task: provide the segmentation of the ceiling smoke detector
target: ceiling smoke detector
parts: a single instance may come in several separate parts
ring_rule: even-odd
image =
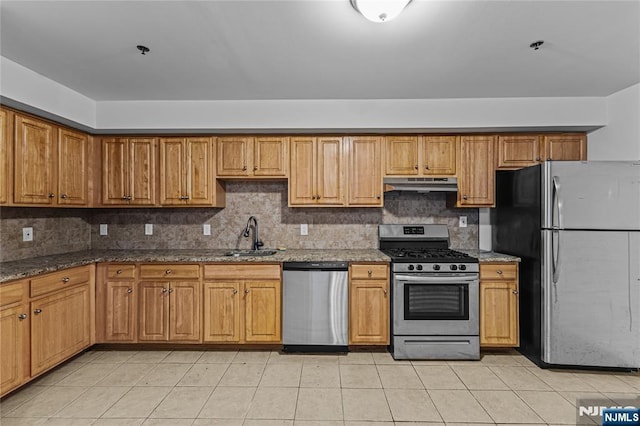
[[[536,41],[532,43],[528,46],[534,50],[539,50],[539,48],[543,45],[544,41],[542,40],[538,40],[540,41]]]
[[[148,52],[150,52],[150,49],[148,47],[141,45],[136,45],[137,49],[139,50],[142,55],[144,55]]]

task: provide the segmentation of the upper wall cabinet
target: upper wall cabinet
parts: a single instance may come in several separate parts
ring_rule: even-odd
[[[104,138],[102,142],[102,204],[127,206],[142,205],[154,205],[156,201],[156,187],[155,183],[156,163],[156,138]]]
[[[365,136],[347,137],[348,173],[348,205],[352,206],[371,207],[379,207],[383,206],[383,201],[382,196],[383,192],[382,169],[382,137]]]
[[[212,138],[161,138],[159,142],[160,150],[160,204],[165,205],[173,205],[178,206],[182,205],[217,206],[219,201],[224,205],[224,193],[218,194],[213,172],[214,166],[214,153]]]
[[[284,178],[288,176],[289,146],[289,138],[283,137],[220,137],[216,140],[218,145],[217,154],[217,177],[279,177]]]
[[[552,160],[557,161],[582,161],[587,160],[587,152],[586,135],[582,134],[572,134],[561,134],[544,136],[543,144],[544,146],[544,158],[548,161]]]
[[[11,172],[12,162],[8,160],[10,159],[12,151],[13,139],[12,134],[13,114],[12,112],[4,109],[0,109],[0,205],[4,205],[10,202],[10,194],[11,180],[12,174]]]
[[[495,137],[491,135],[479,135],[477,136],[460,136],[458,144],[458,191],[455,205],[458,207],[491,207],[494,203],[494,151]]]
[[[390,176],[399,175],[415,175],[441,176],[456,175],[456,136],[447,136],[390,136],[386,138],[385,148],[386,157],[385,174]]]
[[[497,151],[497,169],[516,169],[535,165],[547,160],[562,161],[573,161],[586,160],[586,135],[575,133],[565,133],[567,134],[541,135],[502,135],[498,137]]]
[[[45,205],[86,206],[88,202],[88,135],[58,127],[45,122],[16,114],[15,119],[14,170],[14,204],[19,205]]]

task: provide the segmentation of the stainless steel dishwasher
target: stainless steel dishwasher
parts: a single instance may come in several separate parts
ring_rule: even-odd
[[[283,340],[284,350],[290,352],[300,351],[323,352],[336,352],[347,351],[348,339],[348,262],[284,262],[283,267]]]

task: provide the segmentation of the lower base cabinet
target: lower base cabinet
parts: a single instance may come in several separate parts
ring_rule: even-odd
[[[26,382],[29,377],[30,370],[29,351],[29,305],[24,303],[24,296],[28,285],[27,281],[3,285],[0,291],[0,396],[4,394]]]
[[[351,264],[350,268],[349,297],[349,345],[388,345],[390,337],[390,324],[389,269],[388,264]]]
[[[480,264],[480,343],[482,347],[519,347],[519,332],[518,309],[519,298],[518,281],[518,263],[492,263],[490,264]]]

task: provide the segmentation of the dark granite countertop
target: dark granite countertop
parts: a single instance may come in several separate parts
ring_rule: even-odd
[[[514,256],[500,253],[492,251],[480,250],[457,249],[458,251],[466,253],[474,257],[478,258],[481,263],[486,262],[519,262],[522,260],[518,257]]]
[[[0,283],[18,279],[31,277],[40,274],[98,262],[151,262],[174,263],[204,262],[235,263],[239,262],[258,263],[277,263],[295,261],[338,261],[361,262],[389,262],[390,260],[386,255],[375,249],[338,250],[288,249],[284,251],[278,251],[275,255],[254,257],[246,256],[237,257],[224,255],[231,250],[92,250],[75,252],[0,263]]]

